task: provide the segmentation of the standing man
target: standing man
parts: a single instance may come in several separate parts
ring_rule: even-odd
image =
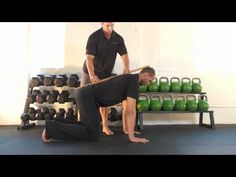
[[[83,71],[81,79],[81,87],[89,83],[95,83],[102,79],[110,77],[115,64],[117,53],[120,55],[123,61],[123,73],[128,75],[129,71],[129,59],[126,47],[123,38],[117,33],[113,30],[114,26],[114,22],[101,22],[102,27],[90,35],[87,42],[86,51],[86,59],[83,65]],[[107,117],[107,111],[108,111],[107,107],[101,107],[100,110],[102,120],[103,128],[103,132],[108,135],[112,135],[114,133],[108,128]]]

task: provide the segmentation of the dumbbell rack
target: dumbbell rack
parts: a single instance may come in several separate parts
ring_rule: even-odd
[[[21,126],[20,124],[17,128],[17,130],[24,130],[32,128],[36,126],[36,123],[31,123],[32,120],[28,120],[24,122],[24,121],[21,120]],[[28,103],[27,99],[26,99],[25,103],[24,112],[22,113],[27,113],[28,109],[29,108],[33,105],[32,104],[38,107],[45,106],[47,107],[49,105],[53,105],[58,102],[56,102],[52,104],[46,103],[42,103],[42,104],[34,102],[35,103]],[[44,88],[48,90],[58,90],[58,87],[54,86],[45,86],[43,85],[35,87],[31,87],[29,83],[28,90],[28,94],[32,94],[33,90],[35,89]],[[75,109],[75,117],[78,121],[78,111],[77,106],[75,102],[75,98],[69,98],[67,102],[61,104],[59,105],[64,105],[70,103],[68,104],[73,104],[73,106]],[[63,90],[69,90],[67,89],[63,89],[65,88],[63,87],[67,88],[67,87],[73,89],[75,88],[73,87],[64,86],[62,87],[59,87]],[[37,120],[40,121],[46,121],[44,120]],[[35,121],[37,121],[36,119]]]
[[[143,114],[150,113],[163,114],[170,113],[174,114],[173,113],[179,114],[180,113],[199,113],[199,126],[203,127],[212,128],[212,129],[215,128],[214,116],[214,112],[213,110],[210,110],[206,111],[197,111],[193,112],[189,111],[145,111],[137,112],[137,116],[136,123],[138,127],[139,130],[143,130]],[[198,93],[193,93],[175,92],[145,92],[143,93],[139,93],[142,95],[150,95],[155,94],[159,95],[161,94],[168,95],[172,94],[177,95],[187,95],[185,94],[192,95],[196,95],[194,94],[202,95],[206,95],[206,92]],[[203,117],[204,113],[205,113],[209,114],[210,124],[207,124],[203,123]],[[203,99],[202,97],[199,98]]]

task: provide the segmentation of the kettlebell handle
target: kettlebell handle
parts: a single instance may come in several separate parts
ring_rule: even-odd
[[[172,77],[170,80],[171,83],[173,83],[173,80],[178,80],[178,83],[180,83],[180,79],[177,77]]]
[[[158,81],[156,77],[151,81],[154,82],[154,80],[157,84]]]
[[[182,98],[179,100],[184,100],[185,102],[185,98],[186,97],[182,96],[178,95],[180,96],[176,96],[176,100],[178,100],[178,98]]]
[[[141,94],[137,97],[146,97],[146,100],[149,100],[149,97],[145,94]]]
[[[168,84],[169,82],[169,81],[168,77],[161,77],[159,78],[159,82],[160,84],[162,80],[166,80]]]
[[[196,96],[194,95],[187,95],[186,98],[186,100],[191,100],[188,98],[194,98],[195,102],[196,100]]]
[[[188,80],[188,82],[185,82],[186,83],[191,83],[191,79],[188,77],[184,77],[181,79],[181,83],[184,83],[184,81],[184,80]]]
[[[208,101],[208,99],[206,95],[199,95],[198,98],[198,100],[203,100]]]
[[[161,98],[164,100],[166,100],[166,98],[168,98],[173,101],[173,97],[170,95],[165,95]]]
[[[161,100],[160,96],[156,94],[152,94],[150,98],[153,99],[153,97],[157,97],[160,101]]]
[[[193,81],[197,80],[199,82],[196,82],[200,84],[201,83],[201,79],[199,78],[192,78],[192,83],[197,83]]]

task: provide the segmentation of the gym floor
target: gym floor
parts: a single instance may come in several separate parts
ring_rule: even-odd
[[[83,141],[77,142],[56,142],[45,144],[41,142],[41,135],[43,128],[42,126],[38,126],[29,130],[17,130],[15,126],[0,126],[0,154],[3,155],[222,155],[229,155],[236,154],[236,125],[216,125],[216,129],[211,129],[202,127],[198,127],[198,125],[156,125],[152,126],[144,126],[144,130],[142,131],[142,135],[151,141],[147,144],[135,144],[129,142],[127,136],[123,134],[121,127],[110,127],[116,133],[112,136],[106,136],[102,134],[100,138],[97,142],[87,142]]]

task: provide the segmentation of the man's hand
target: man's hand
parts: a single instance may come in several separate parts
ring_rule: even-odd
[[[90,77],[90,81],[93,83],[95,83],[99,81],[99,79],[97,75],[91,75]]]
[[[129,136],[129,140],[134,143],[147,143],[150,141],[144,138],[138,138],[134,136]]]

